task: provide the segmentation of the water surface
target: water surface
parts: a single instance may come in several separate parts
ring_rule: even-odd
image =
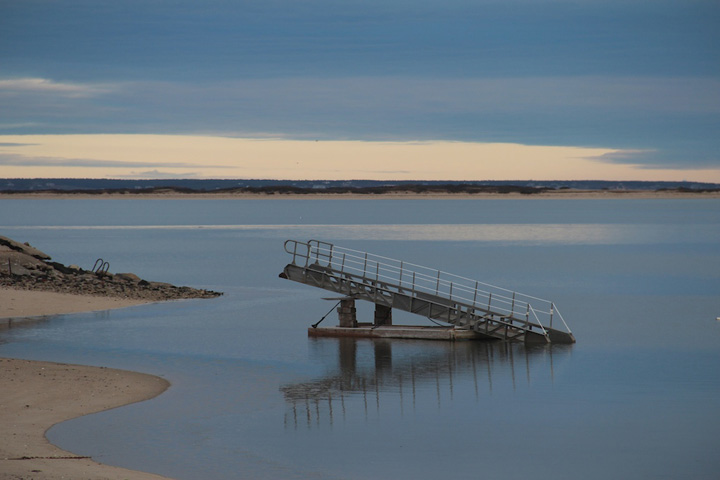
[[[714,478],[720,466],[716,456],[720,418],[716,413],[720,391],[720,234],[720,209],[716,200],[241,200],[2,200],[0,214],[2,234],[49,252],[56,261],[90,268],[99,256],[109,261],[112,272],[133,272],[144,278],[224,291],[222,298],[163,303],[106,312],[65,315],[0,332],[0,355],[139,370],[171,380],[172,388],[154,400],[66,422],[50,430],[50,439],[64,448],[109,463],[183,479],[212,478],[434,479],[439,478]],[[578,340],[576,345],[533,349],[505,344],[309,339],[305,331],[334,305],[321,299],[328,293],[277,278],[287,260],[281,245],[286,238],[316,239],[432,267],[556,301]],[[395,313],[399,323],[423,323],[409,314]],[[359,304],[359,316],[370,318],[372,307]]]

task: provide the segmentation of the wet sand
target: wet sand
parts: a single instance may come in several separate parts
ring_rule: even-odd
[[[51,426],[69,419],[149,399],[159,395],[169,387],[169,383],[161,378],[144,374],[98,367],[79,366],[14,359],[0,358],[0,480],[110,479],[145,480],[157,480],[165,477],[100,464],[50,444],[44,434]],[[110,309],[145,303],[137,300],[1,288],[0,293],[0,328],[11,327],[14,322],[57,314]]]
[[[5,324],[20,321],[25,318],[91,311],[99,311],[126,307],[148,303],[143,300],[114,297],[105,297],[86,295],[78,295],[46,291],[24,290],[9,288],[0,288],[0,327]]]
[[[102,479],[157,480],[165,477],[99,464],[90,459],[60,449],[48,442],[44,434],[50,426],[68,419],[152,398],[160,394],[168,388],[169,383],[161,378],[139,373],[102,368],[0,358],[0,466],[0,480]]]

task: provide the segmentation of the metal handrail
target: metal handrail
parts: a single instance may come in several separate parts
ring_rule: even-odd
[[[93,272],[99,274],[104,274],[108,272],[109,268],[109,263],[101,258],[98,258],[95,263],[91,270]]]
[[[444,298],[452,302],[464,304],[478,310],[494,312],[512,321],[529,323],[531,313],[545,334],[542,318],[552,327],[554,317],[558,317],[569,334],[569,327],[553,302],[468,278],[452,274],[428,267],[348,248],[317,240],[302,242],[294,240],[287,240],[284,245],[285,251],[293,256],[292,263],[306,268],[312,264],[329,267],[336,271],[350,275],[357,275],[378,287],[378,283],[388,283],[400,289],[411,290],[414,296],[419,292]]]

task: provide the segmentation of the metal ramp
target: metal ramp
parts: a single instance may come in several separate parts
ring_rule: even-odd
[[[285,251],[292,256],[292,261],[282,270],[281,277],[341,294],[344,298],[369,301],[376,305],[376,321],[379,309],[390,315],[391,309],[398,309],[451,325],[458,330],[471,330],[481,337],[528,344],[575,343],[575,339],[554,303],[441,271],[339,246],[316,240],[303,241],[287,240],[284,245]]]

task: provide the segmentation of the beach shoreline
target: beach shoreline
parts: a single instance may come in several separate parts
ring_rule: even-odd
[[[52,480],[67,478],[158,480],[165,477],[100,464],[87,457],[65,451],[51,444],[44,435],[50,427],[66,420],[154,398],[169,388],[169,382],[159,377],[140,373],[104,368],[5,358],[0,358],[0,474],[0,480]],[[51,261],[49,256],[26,243],[22,244],[6,237],[0,237],[0,257],[3,268],[0,275],[0,332],[63,314],[109,310],[173,299],[216,296],[216,292],[210,292],[183,287],[146,282],[131,274],[112,274],[105,272],[88,272]]]
[[[166,380],[152,375],[114,369],[0,357],[0,438],[0,480],[17,480],[21,479],[48,480],[75,478],[145,480],[160,480],[167,477],[97,463],[91,459],[59,448],[49,442],[45,436],[48,429],[57,424],[70,419],[151,399],[163,393],[171,385]],[[12,328],[18,323],[34,321],[61,314],[107,310],[137,305],[150,302],[131,299],[70,294],[45,291],[0,288],[0,328]]]
[[[47,291],[21,289],[5,287],[0,287],[0,328],[7,325],[25,320],[31,320],[40,317],[49,317],[63,314],[102,311],[146,304],[151,302],[138,299],[87,295],[80,295]]]
[[[51,480],[72,478],[146,480],[160,480],[167,477],[97,463],[88,457],[65,451],[50,443],[46,437],[47,430],[54,425],[70,419],[154,398],[164,392],[171,384],[162,378],[147,374],[106,368],[7,358],[0,358],[0,389],[3,393],[0,402],[0,480],[17,480],[22,479]]]

